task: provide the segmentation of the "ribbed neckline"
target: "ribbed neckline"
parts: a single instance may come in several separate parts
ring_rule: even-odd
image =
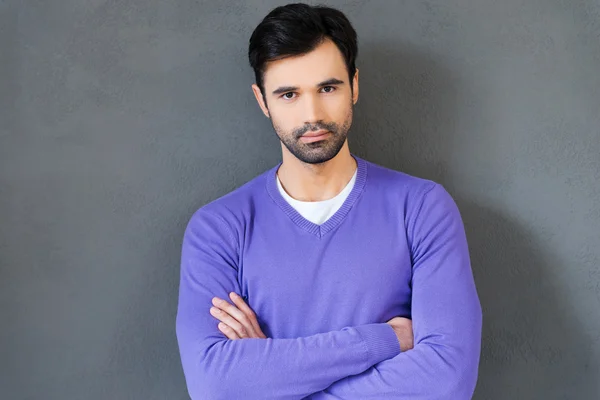
[[[332,198],[315,202],[309,202],[297,200],[291,197],[283,188],[280,181],[276,173],[276,180],[278,189],[286,201],[292,205],[301,206],[313,204],[330,204],[336,202],[338,199],[343,197],[344,199],[348,196],[352,189],[355,183],[358,167],[354,173],[352,177],[345,187],[335,196]]]
[[[278,190],[277,183],[277,172],[282,163],[280,162],[268,172],[266,182],[266,188],[271,198],[294,223],[301,228],[321,238],[340,224],[355,203],[365,186],[367,173],[367,164],[365,160],[353,154],[351,154],[357,163],[357,174],[354,186],[346,199],[340,208],[328,219],[323,224],[319,225],[312,222],[303,217],[295,208],[288,203]]]

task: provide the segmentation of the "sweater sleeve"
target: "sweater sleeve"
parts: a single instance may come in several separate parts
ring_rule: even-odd
[[[482,315],[471,269],[465,232],[458,208],[453,200],[443,187],[437,184],[426,194],[419,210],[409,217],[407,229],[413,262],[412,291],[412,316],[414,336],[414,348],[375,365],[362,373],[339,380],[325,390],[306,398],[311,400],[406,399],[432,400],[443,399],[464,400],[472,398],[477,379],[480,352]]]
[[[227,299],[230,292],[241,293],[237,277],[238,253],[238,243],[229,224],[217,214],[205,211],[202,207],[192,218],[186,229],[182,249],[179,297],[176,321],[176,331],[183,369],[189,394],[192,399],[212,400],[219,399],[301,399],[313,393],[321,391],[342,378],[359,373],[384,360],[389,359],[400,353],[400,347],[393,328],[385,323],[376,323],[344,328],[340,330],[290,339],[254,339],[230,340],[217,329],[218,320],[209,313],[213,296]]]

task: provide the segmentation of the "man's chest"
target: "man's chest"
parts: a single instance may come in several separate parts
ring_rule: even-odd
[[[248,302],[266,328],[281,337],[309,334],[324,329],[337,329],[345,326],[376,322],[408,312],[410,305],[411,258],[402,229],[386,229],[387,234],[363,229],[335,232],[321,238],[302,235],[296,237],[271,237],[256,235],[244,250],[240,263],[240,284],[244,295],[248,296]]]

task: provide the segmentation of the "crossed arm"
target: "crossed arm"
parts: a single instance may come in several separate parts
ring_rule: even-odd
[[[435,186],[425,197],[420,210],[406,224],[412,238],[410,244],[413,257],[413,283],[412,315],[414,335],[414,348],[401,353],[395,331],[386,323],[368,324],[296,339],[273,339],[257,337],[240,340],[230,340],[216,326],[214,316],[207,312],[214,297],[227,298],[229,292],[240,292],[236,277],[235,263],[236,243],[223,220],[207,212],[199,212],[186,231],[182,255],[182,270],[177,325],[177,333],[183,366],[190,395],[193,399],[333,399],[471,399],[477,377],[481,331],[481,311],[471,271],[463,225],[456,205],[441,186]],[[420,225],[419,213],[426,212],[431,222],[427,228]]]

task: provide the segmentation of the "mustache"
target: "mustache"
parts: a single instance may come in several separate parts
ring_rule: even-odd
[[[294,129],[293,134],[298,140],[302,136],[309,131],[314,131],[325,130],[330,132],[335,135],[337,132],[337,124],[332,122],[333,123],[323,123],[307,124],[299,128]]]

